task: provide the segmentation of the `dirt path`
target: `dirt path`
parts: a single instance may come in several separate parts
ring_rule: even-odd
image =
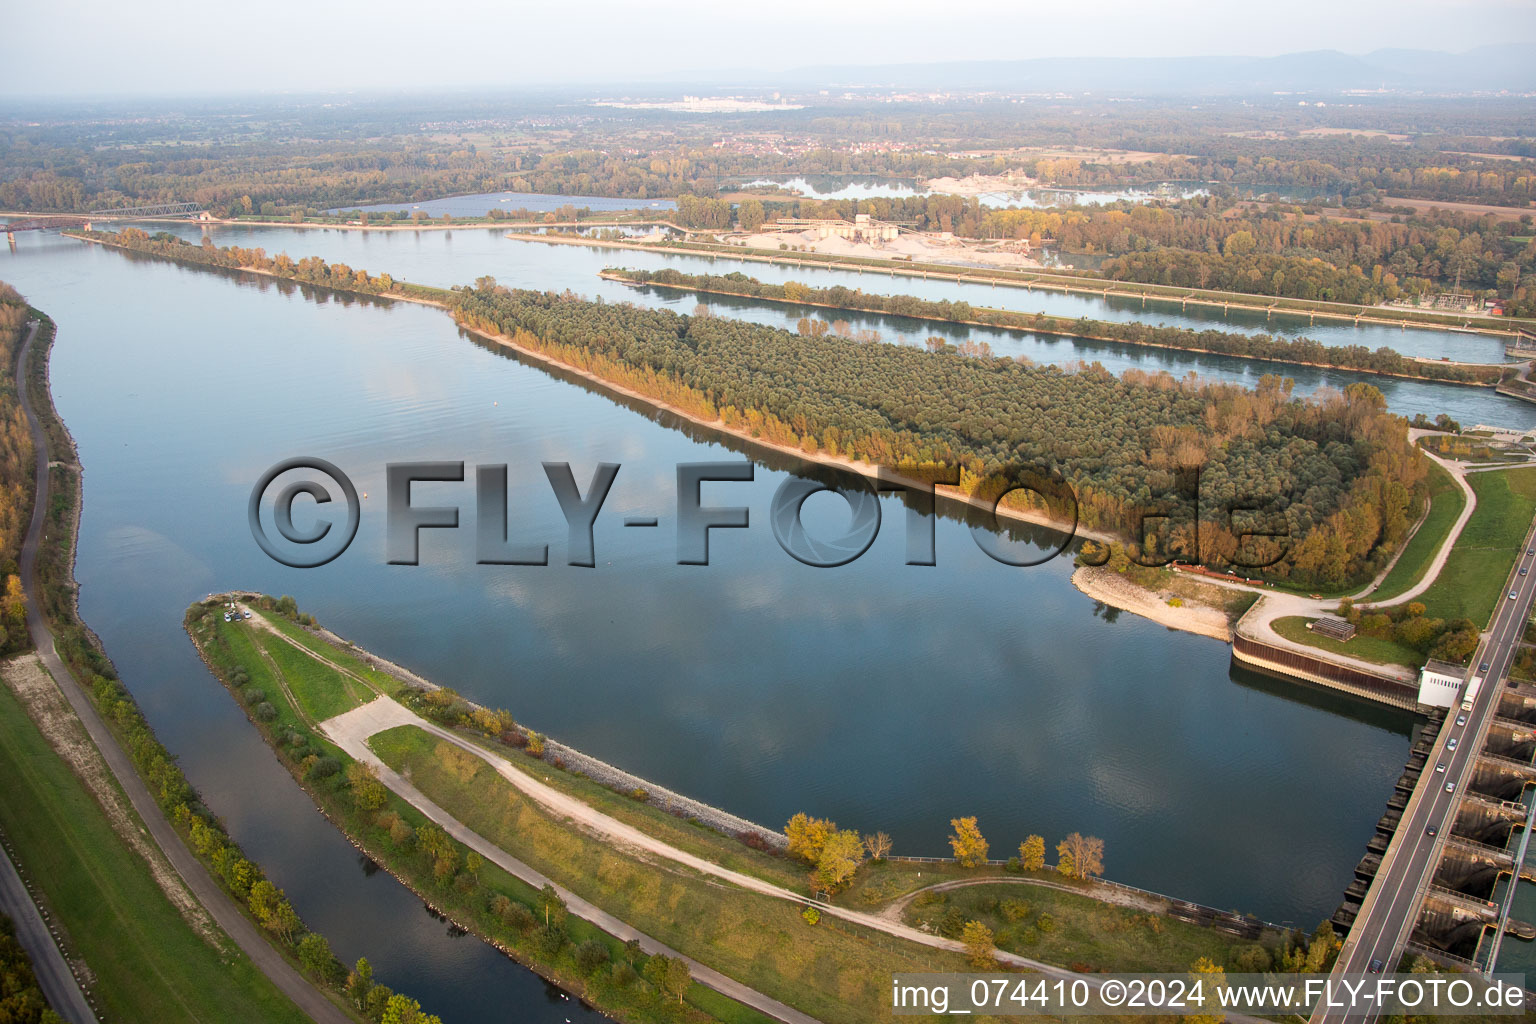
[[[946,881],[919,889],[899,897],[889,906],[878,912],[878,917],[899,922],[907,906],[918,896],[925,892],[940,892],[975,886],[1002,884],[1029,885],[1071,893],[1106,903],[1161,915],[1167,910],[1166,904],[1134,893],[1114,890],[1100,894],[1088,894],[1078,887],[1037,878],[1004,876]]]
[[[820,1024],[810,1016],[726,976],[647,935],[567,889],[468,828],[377,757],[366,744],[367,736],[400,725],[414,725],[444,738],[488,761],[521,789],[517,775],[540,790],[563,796],[524,775],[505,762],[498,764],[478,748],[429,723],[390,698],[381,696],[368,704],[321,723],[320,729],[349,755],[372,766],[381,782],[446,830],[454,838],[509,873],[534,887],[552,886],[573,913],[623,941],[636,940],[648,954],[659,954],[685,960],[695,981],[787,1024]],[[591,808],[569,797],[570,809]],[[566,813],[564,803],[555,813]]]
[[[366,743],[376,733],[403,725],[415,726],[486,761],[501,776],[556,817],[565,820],[612,844],[654,855],[757,893],[799,904],[816,906],[821,912],[864,927],[933,948],[964,953],[964,945],[886,918],[812,900],[801,894],[682,851],[524,773],[505,760],[418,715],[388,697],[382,698],[321,723],[322,732],[351,756],[374,767],[381,781],[483,856],[533,884],[545,885],[546,878],[474,832],[423,794],[381,760]],[[998,949],[994,955],[1003,963],[1066,979],[1083,979],[1096,986],[1098,979]],[[560,890],[575,912],[609,930],[608,921],[632,934],[633,929],[581,899]],[[715,988],[714,978],[739,988],[739,983],[697,964],[695,978]],[[783,1021],[809,1019],[788,1007],[794,1018],[764,1009]],[[1258,1018],[1229,1015],[1229,1019],[1258,1024]],[[588,908],[600,917],[591,917],[577,906]],[[541,879],[536,884],[524,872]],[[749,1005],[759,1005],[737,996]]]

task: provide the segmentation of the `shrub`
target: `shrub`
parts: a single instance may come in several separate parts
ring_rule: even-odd
[[[947,938],[958,939],[961,935],[967,922],[965,914],[957,907],[949,907],[939,920],[937,927],[939,934]]]
[[[1011,922],[1018,922],[1029,917],[1033,909],[1029,902],[1015,899],[1006,899],[1001,902],[1000,909],[1004,918]]]
[[[306,778],[312,781],[322,780],[339,774],[343,767],[337,758],[330,756],[321,756],[316,759],[307,771]]]
[[[776,848],[760,833],[753,830],[744,830],[737,834],[738,840],[748,847],[752,849],[764,852],[776,852]]]
[[[558,955],[568,941],[568,936],[562,926],[540,927],[536,939],[536,945],[540,953],[547,958],[552,958]]]
[[[582,975],[590,977],[610,961],[610,953],[607,946],[603,943],[594,939],[584,942],[577,948],[575,956],[577,967]]]
[[[510,904],[501,915],[503,922],[509,927],[520,933],[525,934],[533,928],[537,921],[532,911],[523,903],[516,901],[510,901]]]
[[[816,908],[811,906],[805,906],[801,913],[802,918],[809,925],[818,925],[821,915],[820,911]]]
[[[252,686],[245,689],[243,696],[245,702],[249,705],[254,705],[266,700],[266,694],[261,688]]]
[[[1234,969],[1242,973],[1264,973],[1270,970],[1272,963],[1271,953],[1262,945],[1255,943],[1246,946],[1238,950],[1232,961]]]
[[[646,790],[642,788],[637,787],[630,790],[627,794],[630,798],[638,802],[647,802],[649,797]]]
[[[1041,914],[1036,923],[1038,930],[1042,932],[1047,933],[1054,931],[1055,926],[1054,919],[1048,914]]]
[[[269,723],[273,721],[277,718],[277,709],[269,702],[264,701],[256,706],[255,712],[255,716],[260,722]]]

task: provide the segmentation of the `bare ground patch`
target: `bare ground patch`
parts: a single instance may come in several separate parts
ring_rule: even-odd
[[[218,930],[159,849],[148,839],[104,761],[62,693],[36,654],[23,654],[0,663],[0,676],[15,694],[52,747],[93,795],[116,833],[145,861],[158,885],[196,933],[216,949],[221,947]]]

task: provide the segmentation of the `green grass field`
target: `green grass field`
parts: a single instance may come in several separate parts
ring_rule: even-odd
[[[376,688],[386,693],[395,693],[401,685],[393,676],[376,669],[352,653],[329,643],[303,628],[279,615],[264,613],[258,610],[256,615],[263,615],[274,628],[331,664],[366,679]]]
[[[0,776],[6,780],[6,798],[0,801],[0,821],[13,843],[25,873],[42,892],[73,953],[83,957],[98,981],[93,988],[108,1020],[200,1023],[237,1018],[243,1021],[301,1022],[308,1019],[229,942],[227,951],[213,948],[194,932],[156,884],[145,862],[118,837],[93,797],[49,745],[10,690],[0,684]]]
[[[1340,642],[1312,632],[1306,628],[1306,623],[1313,620],[1303,616],[1289,616],[1274,620],[1271,624],[1276,633],[1291,641],[1313,647],[1328,653],[1343,655],[1378,664],[1389,665],[1403,665],[1414,669],[1423,664],[1424,656],[1420,652],[1390,640],[1361,634],[1346,642]]]
[[[1536,513],[1536,466],[1468,474],[1467,478],[1478,498],[1476,509],[1436,581],[1417,599],[1426,605],[1428,615],[1449,619],[1466,617],[1482,628],[1488,623],[1497,604],[1504,596],[1506,578]]]
[[[345,712],[374,698],[377,694],[365,685],[278,638],[252,627],[247,623],[246,628],[251,630],[251,638],[263,648],[279,669],[284,681],[293,693],[305,717],[315,723]]]
[[[1399,558],[1378,589],[1369,596],[1372,601],[1388,600],[1416,585],[1465,507],[1467,498],[1450,473],[1430,461],[1429,482],[1430,509],[1423,522],[1408,542]]]
[[[957,888],[911,901],[902,914],[909,923],[937,927],[946,914],[956,912],[966,920],[979,920],[993,930],[998,947],[1032,958],[1077,965],[1080,970],[1112,969],[1117,971],[1184,972],[1198,957],[1208,957],[1218,964],[1229,964],[1238,949],[1253,943],[1224,932],[1121,906],[1107,904],[1044,885],[1016,881]],[[1014,901],[1014,920],[1005,915],[1003,901]],[[1268,946],[1278,945],[1279,936],[1269,935]]]

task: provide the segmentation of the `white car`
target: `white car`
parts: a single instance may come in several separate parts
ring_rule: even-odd
[[[1436,765],[1435,772],[1438,773],[1444,773],[1446,769],[1446,766],[1443,762]]]
[[[1445,792],[1449,793],[1453,793],[1455,790],[1455,781],[1448,781],[1445,786]]]

